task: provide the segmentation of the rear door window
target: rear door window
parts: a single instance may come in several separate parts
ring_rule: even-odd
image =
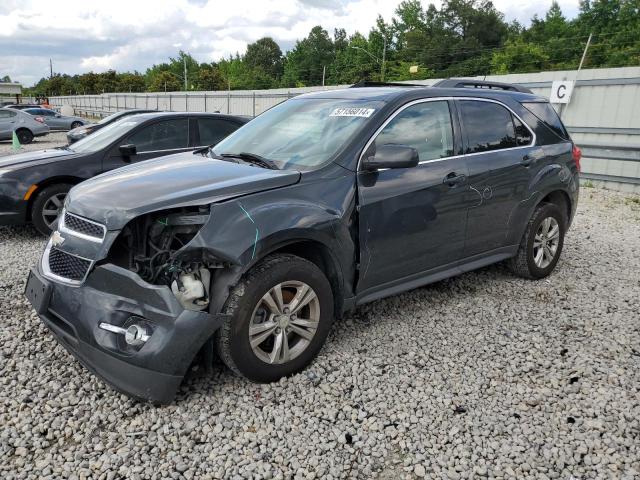
[[[137,153],[152,151],[188,148],[188,119],[181,119],[163,120],[144,127],[140,130],[129,137],[124,143],[136,145]]]
[[[549,128],[561,138],[567,140],[569,139],[569,135],[556,112],[550,104],[545,102],[527,102],[521,104]]]
[[[239,128],[239,125],[228,120],[213,118],[199,118],[198,121],[199,140],[199,145],[204,146],[208,146],[215,145],[234,131]]]
[[[460,103],[462,119],[468,142],[466,153],[478,153],[499,150],[519,146],[516,137],[516,130],[511,112],[499,104],[491,102],[468,100],[462,100]]]

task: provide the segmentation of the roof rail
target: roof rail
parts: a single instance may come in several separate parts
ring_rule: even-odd
[[[391,82],[379,82],[364,80],[362,80],[350,86],[349,88],[372,87],[382,87],[386,86],[403,87],[421,87],[425,88],[429,86],[427,85],[414,84]]]
[[[452,78],[441,80],[432,85],[433,87],[446,88],[474,88],[510,91],[533,94],[532,91],[524,87],[513,84],[472,79],[461,79]]]

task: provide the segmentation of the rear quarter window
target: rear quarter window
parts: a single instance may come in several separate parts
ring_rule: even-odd
[[[569,140],[569,135],[558,115],[551,105],[545,102],[526,102],[521,104],[530,112],[546,125],[550,129],[563,140]]]

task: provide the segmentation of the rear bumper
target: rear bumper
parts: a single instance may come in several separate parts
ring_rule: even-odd
[[[31,271],[25,293],[44,323],[54,334],[57,340],[85,366],[119,391],[136,398],[157,403],[171,402],[187,370],[200,348],[222,324],[224,316],[186,310],[182,308],[168,288],[147,284],[131,272],[112,265],[96,267],[82,286],[76,287],[50,280],[35,266]],[[133,347],[125,343],[123,335],[107,331],[98,326],[103,322],[125,328],[133,323],[145,324],[151,336],[141,347]]]

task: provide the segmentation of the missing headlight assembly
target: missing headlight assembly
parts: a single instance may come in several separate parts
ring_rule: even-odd
[[[126,226],[112,247],[108,258],[110,262],[133,271],[148,283],[169,286],[176,297],[183,307],[190,310],[204,310],[209,305],[209,294],[211,279],[210,269],[220,268],[224,265],[215,259],[205,255],[198,249],[189,249],[189,244],[209,219],[209,206],[189,207],[152,213],[135,219]]]

